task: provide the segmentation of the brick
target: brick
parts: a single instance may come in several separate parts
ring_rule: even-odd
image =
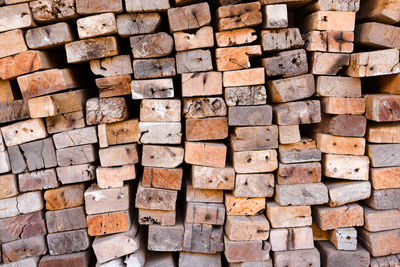
[[[225,214],[225,208],[223,204],[217,203],[203,203],[187,202],[185,209],[185,215],[184,219],[185,223],[203,224],[222,225],[224,224]]]
[[[46,211],[46,222],[47,228],[49,233],[63,232],[66,231],[82,229],[87,227],[85,210],[83,206],[79,207],[52,211]]]
[[[312,222],[311,214],[311,210],[310,206],[281,206],[277,203],[268,201],[266,207],[267,205],[267,211],[266,213],[272,228],[282,228],[295,227],[310,226]]]
[[[52,255],[70,254],[70,253],[82,251],[88,249],[90,245],[89,237],[85,228],[81,230],[69,231],[65,232],[49,234],[47,236],[47,242],[49,249],[49,254]]]
[[[82,184],[77,184],[64,186],[54,189],[47,190],[44,194],[44,198],[46,201],[46,210],[58,210],[62,209],[71,208],[83,205],[84,201],[85,184],[81,183]]]
[[[364,223],[363,210],[361,206],[353,203],[354,204],[348,204],[337,207],[333,207],[319,206],[313,207],[313,213],[314,219],[318,226],[323,230],[331,230],[337,228],[349,227],[356,226],[362,226]]]

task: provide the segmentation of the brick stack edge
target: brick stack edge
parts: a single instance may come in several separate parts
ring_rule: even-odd
[[[320,267],[391,267],[400,265],[400,0],[211,0],[0,0],[0,266],[17,267],[158,267],[219,267]]]

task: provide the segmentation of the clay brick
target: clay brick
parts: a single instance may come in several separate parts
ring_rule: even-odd
[[[59,188],[47,190],[44,194],[44,198],[46,201],[46,210],[58,210],[62,209],[71,208],[83,205],[84,201],[85,184],[77,184],[59,187]]]

